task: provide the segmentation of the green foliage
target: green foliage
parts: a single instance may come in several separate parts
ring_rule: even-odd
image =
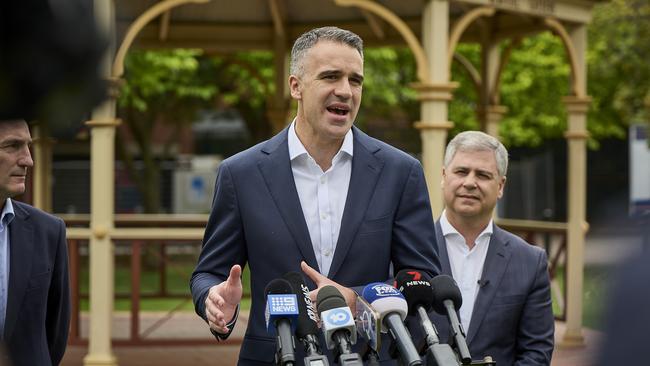
[[[243,115],[253,135],[251,143],[267,138],[271,132],[266,113],[267,105],[276,88],[274,84],[273,55],[269,52],[242,52],[226,57],[205,57],[199,50],[133,51],[127,59],[127,83],[120,98],[120,106],[143,113],[155,110],[167,117],[174,116],[173,124],[188,117],[197,107],[235,108]],[[611,137],[624,138],[628,123],[650,120],[650,17],[650,4],[645,0],[615,0],[595,6],[588,36],[588,94],[594,99],[588,117],[588,128],[591,134],[590,146],[597,147],[597,141]],[[567,117],[562,97],[569,95],[570,69],[563,46],[558,37],[546,32],[524,38],[513,51],[501,78],[500,103],[509,109],[500,126],[500,133],[506,145],[536,147],[546,140],[561,138],[566,128]],[[383,130],[385,137],[413,141],[401,145],[411,151],[419,151],[418,131],[413,132],[412,123],[420,119],[420,105],[410,84],[417,81],[415,62],[409,49],[405,47],[366,48],[363,100],[357,123],[361,128]],[[449,106],[449,119],[455,123],[451,136],[462,130],[481,128],[477,116],[478,96],[471,79],[457,63],[452,63],[452,79],[460,83]],[[461,44],[456,50],[480,69],[480,46],[476,44]],[[503,51],[511,41],[506,40],[501,46]]]
[[[594,7],[593,18],[588,34],[589,42],[588,61],[589,93],[593,98],[592,108],[589,116],[590,130],[595,138],[610,135],[622,138],[625,136],[625,128],[628,124],[643,122],[650,124],[650,50],[650,3],[646,0],[614,0]]]
[[[479,96],[471,78],[467,71],[456,62],[452,62],[452,81],[458,82],[458,87],[454,92],[454,98],[449,104],[449,120],[454,122],[454,126],[449,134],[454,135],[465,130],[475,130],[480,129],[477,113],[478,100]],[[456,50],[474,65],[480,65],[480,49],[477,44],[460,44]]]
[[[119,136],[118,153],[124,162],[130,177],[134,180],[142,197],[145,212],[156,213],[160,211],[160,160],[169,159],[172,145],[177,144],[182,126],[191,123],[200,109],[237,109],[244,118],[253,136],[251,143],[267,138],[270,134],[270,128],[265,114],[268,95],[273,89],[272,53],[266,52],[249,52],[226,57],[207,57],[201,50],[189,49],[174,49],[170,50],[138,50],[130,52],[125,61],[125,81],[118,101],[119,111],[126,128],[121,130]],[[156,127],[166,123],[171,131],[164,141],[152,141]],[[135,156],[125,148],[127,137],[139,148]],[[153,154],[153,144],[163,146],[162,153]],[[142,160],[143,170],[135,170],[135,160]]]
[[[139,112],[158,111],[163,110],[173,113],[177,113],[177,108],[188,102],[205,101],[213,97],[217,91],[217,86],[200,77],[202,69],[199,58],[203,51],[191,49],[174,49],[158,51],[132,51],[125,60],[126,78],[118,103],[120,107],[127,108],[132,107]]]
[[[418,107],[415,90],[409,87],[410,83],[416,81],[416,67],[412,55],[407,48],[392,47],[366,49],[364,53],[364,78],[362,107],[367,114],[384,114],[389,113],[396,108],[401,108],[405,109]]]
[[[563,133],[566,129],[566,115],[561,98],[569,94],[569,84],[570,68],[567,62],[563,47],[559,39],[546,32],[532,37],[525,38],[519,47],[514,49],[502,76],[501,89],[501,103],[508,108],[508,112],[504,117],[500,126],[500,134],[505,144],[509,146],[539,146],[544,140],[557,138],[561,138]]]

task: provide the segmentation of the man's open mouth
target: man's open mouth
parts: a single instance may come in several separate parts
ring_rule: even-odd
[[[332,107],[327,107],[327,109],[329,112],[344,116],[348,114],[349,113],[349,109],[344,107],[330,106]]]

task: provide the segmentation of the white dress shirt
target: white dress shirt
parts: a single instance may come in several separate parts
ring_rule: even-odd
[[[493,223],[492,219],[487,226],[479,235],[476,240],[471,251],[464,238],[448,221],[445,210],[441,216],[440,220],[440,224],[445,240],[446,247],[453,277],[459,286],[462,296],[462,305],[459,312],[461,323],[466,333],[469,328],[475,301],[480,287],[479,282],[481,278],[491,236],[493,232]]]
[[[288,146],[294,180],[316,258],[321,274],[328,276],[340,230],[342,217],[346,201],[351,174],[353,150],[353,138],[351,130],[346,134],[341,148],[333,158],[331,167],[325,173],[309,154],[295,132],[295,119],[288,130]]]
[[[7,198],[4,203],[4,207],[0,215],[0,340],[2,337],[6,316],[6,311],[8,295],[8,287],[10,256],[10,245],[9,226],[15,215],[11,199]]]

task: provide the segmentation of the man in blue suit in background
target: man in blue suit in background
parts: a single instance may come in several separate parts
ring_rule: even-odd
[[[466,332],[468,346],[473,359],[482,359],[486,356],[491,356],[498,366],[522,365],[550,365],[554,343],[554,322],[547,265],[547,256],[543,250],[527,243],[517,236],[501,229],[493,223],[492,216],[498,199],[502,197],[506,178],[508,159],[507,149],[495,138],[479,131],[467,131],[459,134],[448,144],[445,153],[442,184],[444,202],[446,207],[436,225],[437,244],[443,274],[451,275],[458,283],[462,296],[462,306],[459,313],[461,323]],[[438,328],[442,342],[446,341],[449,334],[448,321],[435,313],[431,318]]]
[[[288,127],[271,139],[225,160],[219,168],[212,211],[206,229],[202,251],[191,281],[191,288],[197,313],[206,320],[217,337],[223,339],[233,330],[242,294],[241,269],[246,262],[250,266],[252,299],[249,323],[240,353],[239,365],[271,364],[274,358],[276,340],[268,335],[264,323],[265,285],[289,271],[303,271],[307,276],[313,299],[321,286],[334,285],[341,291],[350,307],[354,309],[357,291],[370,282],[390,280],[392,263],[395,272],[405,268],[416,268],[434,275],[439,273],[432,214],[422,168],[417,160],[402,152],[365,134],[353,126],[360,105],[363,81],[363,41],[354,33],[334,27],[326,27],[308,31],[297,39],[292,50],[289,83],[291,95],[298,103],[297,116]]]
[[[70,297],[69,293],[67,245],[63,220],[10,198],[24,193],[27,170],[34,165],[30,153],[31,137],[27,123],[22,120],[0,121],[0,339],[5,343],[11,366],[58,365],[62,359],[66,346],[70,315]]]

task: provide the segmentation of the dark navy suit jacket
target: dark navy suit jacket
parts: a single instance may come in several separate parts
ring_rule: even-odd
[[[271,280],[282,277],[288,271],[300,271],[300,262],[304,259],[313,269],[318,267],[292,174],[288,149],[286,129],[273,138],[223,161],[219,168],[212,211],[206,229],[203,249],[191,281],[191,288],[197,313],[205,319],[204,302],[209,288],[225,280],[232,265],[249,263],[251,276],[251,307],[249,323],[240,353],[240,364],[272,363],[275,350],[275,340],[267,334],[264,317],[264,288]],[[365,134],[353,126],[354,143],[351,178],[337,245],[328,277],[341,284],[358,290],[370,282],[385,281],[391,277],[390,266],[392,262],[395,272],[405,268],[415,268],[436,275],[439,271],[432,214],[422,168],[417,160],[402,152]],[[307,285],[313,290],[314,284],[306,278]]]
[[[648,364],[646,352],[648,345],[648,331],[650,327],[650,248],[645,248],[645,252],[635,256],[621,263],[613,279],[609,284],[607,305],[604,321],[604,337],[600,342],[597,366],[626,365],[643,365]],[[623,245],[614,242],[611,245]]]
[[[549,274],[547,268],[547,257],[545,251],[527,243],[520,238],[494,225],[484,266],[481,281],[486,284],[480,288],[476,298],[469,328],[466,330],[467,342],[472,358],[478,360],[490,355],[496,362],[497,366],[550,365],[554,342],[554,317],[552,311]],[[452,276],[446,244],[439,222],[435,226],[442,273]],[[449,337],[449,326],[446,318],[431,311],[431,318],[438,330],[442,342],[447,342]]]
[[[13,366],[59,365],[65,351],[68,334],[70,315],[70,303],[67,248],[64,224],[62,220],[21,202],[13,201],[15,216],[9,226],[10,234],[10,268],[6,317],[3,339]]]

